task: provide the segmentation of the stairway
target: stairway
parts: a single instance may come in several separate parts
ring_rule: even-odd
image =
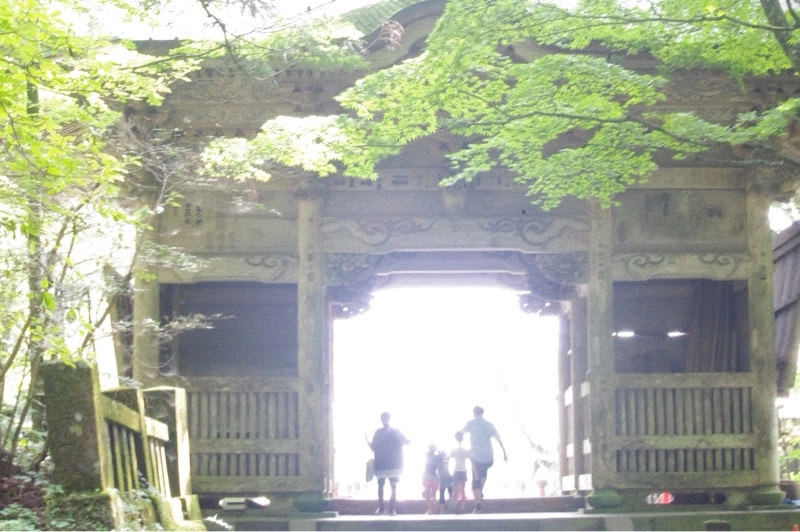
[[[705,507],[695,509],[661,507],[659,511],[634,513],[602,513],[582,508],[584,499],[572,497],[548,497],[525,499],[496,499],[484,501],[484,513],[477,513],[425,515],[424,502],[420,500],[398,501],[398,514],[394,516],[375,515],[376,501],[340,499],[333,500],[329,511],[318,514],[295,513],[281,516],[251,509],[237,512],[216,511],[212,514],[233,530],[342,531],[481,531],[485,530],[502,531],[529,530],[544,531],[667,530],[764,530],[789,531],[800,522],[800,511],[793,504],[778,508],[744,511],[727,511]],[[226,530],[223,526],[206,521],[207,530]],[[473,502],[467,501],[471,512]]]

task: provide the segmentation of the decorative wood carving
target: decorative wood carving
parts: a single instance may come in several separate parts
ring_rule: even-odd
[[[340,319],[347,318],[366,312],[370,307],[374,285],[371,279],[366,280],[350,285],[332,286],[328,288],[328,301],[331,305],[331,311],[332,317]]]
[[[612,258],[613,276],[615,280],[642,280],[662,278],[706,278],[718,280],[743,279],[747,276],[751,259],[747,254],[701,253],[696,254],[680,253],[632,253],[628,254],[614,254]]]
[[[381,258],[378,256],[366,254],[346,253],[332,253],[325,256],[326,262],[326,284],[329,286],[340,286],[349,285],[361,282],[368,279],[373,275],[376,265],[380,264]]]
[[[321,228],[322,233],[333,233],[339,231],[349,232],[355,238],[371,246],[380,246],[386,244],[393,236],[427,232],[434,225],[435,221],[425,222],[418,222],[411,218],[402,218],[400,219],[389,219],[385,220],[375,219],[365,221],[343,220],[324,222]]]
[[[520,309],[524,312],[532,314],[540,314],[545,313],[545,309],[551,306],[551,302],[547,299],[544,299],[531,293],[523,294],[518,296],[518,304]]]
[[[447,144],[444,140],[430,139],[420,139],[411,145],[410,149],[416,149],[419,160],[425,162],[427,166],[380,166],[375,169],[379,177],[373,180],[365,180],[357,178],[341,176],[332,176],[325,179],[331,190],[347,190],[360,191],[397,189],[398,190],[478,190],[516,189],[524,193],[526,187],[515,182],[515,176],[510,172],[498,170],[486,175],[477,177],[467,185],[461,183],[443,188],[439,183],[452,174],[445,161],[438,165],[433,166],[429,164],[442,156],[439,147]]]
[[[295,197],[299,200],[306,200],[311,201],[316,200],[320,200],[324,197],[326,189],[326,185],[321,179],[304,176],[299,176],[300,181],[295,191]]]
[[[548,306],[552,312],[557,312],[560,307],[551,303],[569,300],[576,297],[576,284],[588,282],[588,257],[586,253],[564,253],[562,254],[543,254],[521,255],[521,259],[526,265],[526,276],[527,288],[530,293],[519,296],[519,306],[523,311],[531,313],[548,313]]]
[[[492,222],[480,224],[481,228],[491,233],[502,233],[518,235],[524,242],[538,246],[545,245],[561,236],[569,236],[576,240],[584,242],[588,241],[589,225],[587,221],[563,217],[543,217],[531,218],[521,217],[517,218],[507,217],[501,217]]]
[[[381,256],[366,254],[333,253],[326,255],[325,279],[328,286],[328,301],[331,305],[332,314],[333,318],[345,318],[354,316],[362,313],[369,309],[375,282],[374,276],[375,268],[381,261]]]
[[[527,271],[526,277],[529,289],[532,295],[547,301],[563,301],[571,299],[575,297],[575,288],[573,285],[565,284],[551,280],[542,270],[539,266],[537,261]]]
[[[537,267],[544,277],[552,281],[564,284],[576,284],[588,282],[588,257],[586,253],[579,252],[577,253],[566,253],[540,254],[534,255]]]
[[[158,281],[164,283],[189,283],[205,281],[254,281],[268,283],[292,283],[297,282],[298,260],[295,256],[276,254],[240,257],[213,257],[208,260],[208,264],[199,271],[182,271],[175,269],[158,271]]]
[[[245,263],[253,267],[258,267],[266,269],[266,271],[271,272],[271,280],[286,279],[289,272],[294,272],[293,280],[296,280],[296,274],[298,267],[298,259],[293,256],[269,254],[271,255],[251,256],[244,259]]]

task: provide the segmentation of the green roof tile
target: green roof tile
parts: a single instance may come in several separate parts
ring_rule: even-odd
[[[380,28],[389,19],[398,12],[405,8],[415,4],[421,3],[421,0],[380,0],[372,4],[349,11],[341,15],[343,19],[351,23],[360,31],[368,35]]]

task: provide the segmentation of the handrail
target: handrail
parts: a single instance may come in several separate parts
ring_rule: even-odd
[[[124,426],[133,431],[139,431],[141,426],[141,417],[139,413],[129,408],[123,404],[107,397],[102,395],[101,399],[103,414],[106,419]],[[156,438],[165,441],[169,441],[169,429],[166,423],[161,422],[152,418],[145,417],[148,437]]]
[[[141,489],[142,481],[166,497],[170,497],[170,483],[168,470],[166,466],[166,446],[170,439],[170,430],[167,424],[145,415],[142,391],[138,389],[114,390],[99,397],[100,413],[104,419],[110,443],[110,458],[113,465],[113,487],[123,492]],[[121,401],[108,396],[115,395],[127,398],[129,403],[137,404],[137,410],[132,409]]]

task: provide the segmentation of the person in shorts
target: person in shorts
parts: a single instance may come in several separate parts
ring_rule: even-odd
[[[439,481],[439,502],[438,513],[445,513],[446,509],[446,502],[445,493],[447,493],[452,500],[453,492],[453,478],[449,468],[449,458],[446,452],[440,451],[439,453],[438,468],[437,472]]]
[[[476,502],[475,513],[483,512],[482,504],[484,496],[483,492],[489,469],[494,464],[492,438],[498,442],[503,452],[503,459],[507,462],[507,454],[502,441],[494,425],[483,418],[484,410],[481,406],[475,406],[473,410],[474,418],[467,422],[461,432],[470,435],[470,458],[472,466],[472,490]]]
[[[423,495],[426,505],[426,514],[432,514],[437,513],[436,499],[436,495],[440,485],[438,472],[439,468],[440,456],[434,444],[430,444],[427,449],[422,479],[423,491]]]
[[[452,497],[454,501],[455,509],[456,514],[463,511],[463,507],[466,500],[465,488],[467,480],[467,460],[469,457],[469,450],[463,447],[464,432],[458,431],[455,435],[457,446],[451,451],[450,456],[453,460],[453,470],[452,474],[453,492]]]
[[[366,440],[374,455],[374,474],[378,484],[378,505],[377,514],[385,514],[384,497],[384,488],[387,478],[389,481],[391,493],[387,512],[391,515],[396,515],[396,488],[403,469],[403,446],[411,443],[400,431],[390,426],[391,415],[387,412],[382,412],[381,417],[382,427],[376,430],[371,440]]]

